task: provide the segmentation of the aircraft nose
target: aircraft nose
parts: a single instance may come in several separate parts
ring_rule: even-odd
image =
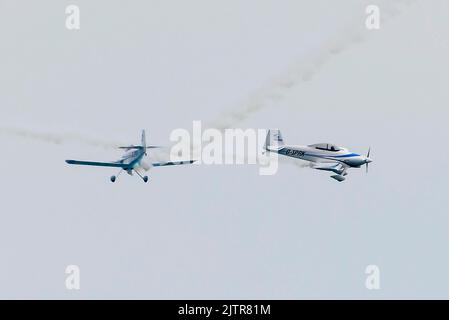
[[[365,161],[366,163],[370,163],[374,161],[373,160],[369,158],[366,158]]]

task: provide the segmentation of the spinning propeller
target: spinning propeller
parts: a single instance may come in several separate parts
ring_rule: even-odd
[[[368,164],[373,161],[369,158],[370,154],[370,147],[367,153],[365,162],[366,164],[366,173],[368,173]]]

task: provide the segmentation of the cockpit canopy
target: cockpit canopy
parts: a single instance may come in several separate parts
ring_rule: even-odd
[[[316,148],[314,149],[329,151],[336,152],[341,150],[343,149],[335,145],[327,143],[320,143],[318,144],[309,145],[309,147]]]

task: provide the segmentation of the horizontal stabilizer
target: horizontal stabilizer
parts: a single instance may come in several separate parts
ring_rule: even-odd
[[[125,164],[120,163],[116,163],[96,162],[86,161],[70,160],[66,160],[66,163],[73,165],[78,165],[93,166],[112,167],[125,168],[128,166]]]

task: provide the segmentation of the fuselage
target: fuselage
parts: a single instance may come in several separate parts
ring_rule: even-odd
[[[145,155],[145,151],[142,147],[138,149],[133,149],[129,150],[122,156],[118,162],[124,164],[128,165],[128,168],[124,169],[130,171],[131,170],[139,166],[141,161]]]
[[[284,145],[277,147],[268,147],[267,151],[275,152],[285,156],[296,158],[307,161],[320,163],[331,162],[339,162],[350,167],[359,167],[372,161],[368,158],[356,153],[351,152],[344,148],[338,147],[330,149],[326,149],[315,146],[290,146]]]

